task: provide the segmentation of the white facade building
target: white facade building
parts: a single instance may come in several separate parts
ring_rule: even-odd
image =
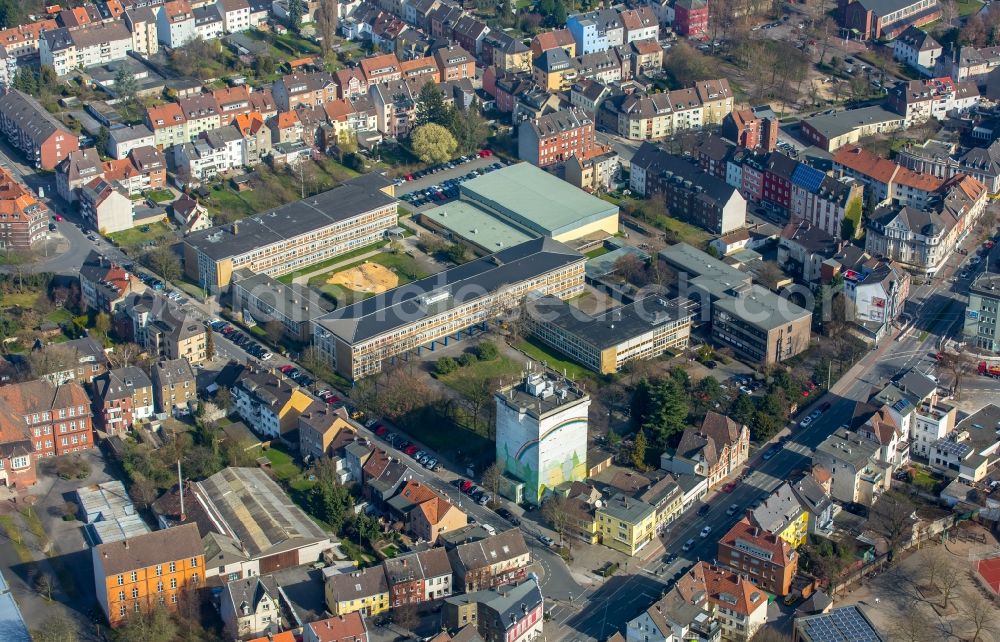
[[[497,406],[496,423],[496,444],[497,460],[504,463],[505,472],[525,482],[525,499],[539,505],[547,491],[567,481],[580,481],[587,477],[587,445],[589,396],[563,381],[541,373],[532,372],[521,383],[498,391],[495,398]]]

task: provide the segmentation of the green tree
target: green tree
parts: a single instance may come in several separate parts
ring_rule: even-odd
[[[861,228],[861,223],[864,206],[862,197],[855,197],[850,201],[845,209],[845,222],[849,220],[853,223],[853,229],[846,228],[842,223],[842,237],[846,240],[852,240]],[[851,235],[849,236],[844,235],[845,230],[850,231]]]
[[[699,414],[714,408],[716,404],[720,402],[724,395],[721,385],[714,376],[709,375],[699,381],[694,388],[693,393],[694,406],[700,410]]]
[[[38,80],[34,72],[29,67],[21,66],[16,72],[13,84],[14,88],[27,94],[34,96],[38,96]]]
[[[114,87],[116,93],[129,109],[134,103],[137,96],[138,84],[134,74],[128,66],[123,65],[116,73]]]
[[[474,101],[467,109],[451,109],[447,127],[457,141],[459,150],[466,153],[470,153],[479,149],[484,145],[490,134],[490,126],[482,115],[478,101]]]
[[[231,391],[228,387],[223,386],[217,389],[214,400],[217,406],[222,409],[228,414],[233,409],[233,399]]]
[[[633,464],[637,470],[642,471],[647,470],[646,459],[646,454],[648,443],[644,431],[640,429],[637,434],[634,441],[630,458]]]
[[[731,418],[743,425],[750,425],[756,409],[752,399],[749,395],[739,394],[734,401],[729,413]]]
[[[451,373],[458,369],[458,364],[454,358],[450,357],[443,357],[438,359],[435,365],[435,372],[439,375],[446,375]]]
[[[366,513],[362,512],[351,519],[351,529],[360,540],[369,543],[373,542],[381,535],[382,531],[381,525],[378,519]]]
[[[499,351],[496,344],[491,341],[482,341],[476,348],[476,354],[479,360],[484,361],[491,361],[497,359],[499,355]]]
[[[299,33],[301,29],[304,10],[302,0],[289,0],[288,5],[288,12],[290,27],[294,32]]]
[[[774,416],[761,410],[759,410],[754,413],[750,424],[751,438],[757,441],[765,441],[771,438],[780,430],[781,424]]]
[[[110,136],[109,131],[104,125],[101,125],[95,139],[95,145],[99,154],[103,156],[107,154],[107,148]]]
[[[411,144],[415,153],[422,162],[435,164],[445,162],[453,156],[457,147],[457,142],[448,130],[438,124],[430,123],[417,127],[411,134]]]
[[[211,361],[215,355],[215,346],[214,331],[211,326],[206,326],[206,344],[205,348],[206,352],[206,358]]]
[[[145,642],[171,642],[176,639],[178,632],[177,626],[165,608],[157,607],[148,612],[130,614],[124,626],[117,631],[117,639],[127,642],[138,640]]]
[[[256,57],[253,64],[253,68],[258,77],[268,76],[274,73],[276,65],[273,57],[267,54],[261,54]]]
[[[840,233],[843,240],[851,240],[855,237],[856,225],[852,219],[848,218],[844,218],[841,223]]]
[[[94,325],[95,331],[106,338],[111,328],[111,320],[108,314],[101,312],[95,316]]]
[[[642,380],[637,388],[633,404],[642,429],[647,430],[656,437],[656,445],[661,448],[665,447],[669,438],[683,430],[689,409],[688,396],[681,383],[675,378],[670,377],[653,381]]]
[[[443,126],[448,125],[451,120],[451,109],[446,105],[444,95],[440,88],[434,83],[428,82],[420,90],[417,102],[417,125],[435,124]]]
[[[465,352],[460,356],[458,360],[458,364],[462,367],[467,367],[476,363],[478,359],[475,353],[471,352]]]
[[[309,490],[308,503],[314,515],[328,524],[335,531],[340,531],[353,506],[353,499],[348,489],[338,482],[336,464],[328,459],[320,459],[310,469],[316,478],[316,484]]]

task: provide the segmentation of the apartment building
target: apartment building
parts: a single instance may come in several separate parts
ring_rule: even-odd
[[[778,123],[775,119],[758,117],[750,109],[745,110],[734,110],[723,117],[721,133],[724,137],[747,149],[760,149],[766,152],[773,151],[777,141]]]
[[[135,52],[146,57],[156,55],[159,51],[159,43],[156,13],[153,6],[134,6],[125,11],[121,18],[129,30],[132,36],[132,47]]]
[[[169,0],[161,5],[156,9],[157,21],[157,29],[159,42],[171,48],[175,48],[183,45],[197,36],[195,16],[189,0]]]
[[[503,32],[494,32],[486,36],[483,41],[483,63],[485,67],[495,66],[502,72],[527,72],[531,71],[532,51],[520,39]]]
[[[126,296],[134,291],[139,291],[145,288],[137,278],[92,249],[80,269],[80,288],[81,302],[88,308],[104,313],[111,314],[119,304],[124,302]]]
[[[814,449],[813,463],[823,468],[831,477],[831,497],[842,502],[855,502],[870,506],[884,490],[888,489],[889,477],[884,468],[878,464],[879,445],[875,443],[861,438],[846,429],[838,429]]]
[[[17,180],[6,168],[0,167],[0,250],[28,251],[47,236],[47,218],[48,210],[36,198],[28,188]]]
[[[951,478],[957,478],[968,484],[975,484],[985,480],[989,470],[1000,460],[1000,440],[994,428],[1000,424],[1000,407],[991,403],[959,422],[952,432],[932,443],[929,449],[928,462],[931,467]]]
[[[152,353],[167,359],[185,359],[194,365],[206,360],[206,329],[202,322],[188,315],[165,298],[148,291],[141,295],[136,295],[126,300],[124,313],[130,320],[130,330],[133,339]]]
[[[43,32],[55,30],[60,27],[55,19],[44,19],[33,22],[0,30],[0,45],[7,57],[15,59],[31,55],[38,52],[40,39]]]
[[[567,17],[566,28],[572,35],[576,44],[576,55],[582,55],[606,50],[624,44],[624,27],[619,12],[614,9],[600,9],[594,11],[578,14],[573,14]]]
[[[397,494],[386,502],[390,515],[401,520],[407,532],[417,539],[433,544],[437,543],[441,534],[457,530],[467,525],[468,521],[467,515],[432,489],[418,481],[410,479],[404,483]]]
[[[944,438],[954,430],[956,423],[957,409],[949,404],[931,399],[921,403],[915,408],[910,439],[910,454],[925,459],[929,459],[933,444]]]
[[[111,22],[90,24],[73,30],[62,28],[43,33],[39,45],[39,51],[41,63],[52,67],[58,76],[63,76],[75,70],[125,59],[134,46],[132,36],[124,22]]]
[[[549,238],[539,238],[502,250],[494,255],[480,258],[430,277],[341,309],[314,321],[314,345],[335,371],[352,380],[380,371],[384,362],[408,351],[440,341],[447,342],[449,337],[480,324],[485,324],[518,305],[529,292],[534,290],[566,299],[582,291],[584,281],[583,256],[559,242]]]
[[[396,199],[389,195],[392,183],[379,174],[373,173],[360,176],[328,191],[225,226],[215,227],[188,235],[184,243],[186,274],[205,288],[215,292],[229,285],[234,271],[241,268],[273,276],[280,276],[370,244],[384,237],[386,231],[397,224]]]
[[[716,487],[732,475],[742,470],[747,462],[749,454],[749,429],[726,416],[712,411],[708,411],[700,427],[689,426],[685,428],[680,441],[672,454],[668,451],[661,455],[660,468],[681,475],[694,475],[706,478],[708,490]]]
[[[372,617],[390,609],[390,598],[389,587],[384,568],[380,565],[351,572],[332,575],[325,579],[325,595],[327,608],[334,616],[344,616],[357,612],[364,617]]]
[[[436,50],[433,55],[438,71],[439,82],[449,82],[467,79],[475,78],[475,59],[470,53],[460,46],[456,45],[450,45]]]
[[[189,139],[196,139],[200,133],[218,129],[221,125],[219,107],[212,94],[204,93],[179,98],[177,102],[186,123],[186,132]]]
[[[152,532],[111,543],[101,544],[92,548],[92,555],[96,595],[104,615],[114,628],[122,624],[131,616],[148,614],[155,608],[177,609],[181,600],[195,597],[189,593],[205,585],[205,556],[197,524],[190,523],[171,528]]]
[[[162,413],[169,415],[187,414],[191,411],[193,404],[197,403],[197,384],[194,372],[189,361],[183,358],[156,361],[151,368],[151,378],[157,410]]]
[[[785,482],[773,491],[755,508],[751,508],[748,512],[747,517],[751,525],[776,536],[787,543],[794,551],[807,542],[809,514],[802,505],[791,483]]]
[[[39,379],[22,383],[0,386],[0,409],[5,410],[12,420],[16,418],[32,443],[32,454],[37,457],[51,457],[89,449],[94,446],[90,400],[82,385],[76,381],[57,385],[43,379]]]
[[[887,106],[904,117],[906,127],[932,119],[943,120],[949,115],[961,114],[978,105],[981,98],[979,89],[973,81],[956,82],[950,77],[938,77],[922,80],[904,81],[892,87],[887,98]]]
[[[90,337],[81,338],[60,343],[47,344],[39,350],[38,358],[35,362],[35,372],[41,378],[57,386],[69,382],[74,382],[84,385],[91,383],[94,379],[108,370],[108,358],[103,344]]]
[[[118,435],[126,433],[132,429],[137,422],[150,418],[154,412],[154,395],[152,382],[143,370],[133,365],[108,371],[94,380],[93,421],[96,427],[109,435]]]
[[[916,69],[926,76],[932,76],[938,59],[942,54],[943,50],[942,45],[938,42],[928,33],[910,25],[893,42],[893,58],[901,63],[907,64]]]
[[[155,146],[155,138],[152,131],[145,124],[123,125],[109,128],[108,137],[108,143],[105,152],[114,159],[125,159],[133,149],[144,146]]]
[[[251,21],[251,6],[248,0],[218,0],[216,5],[223,19],[225,33],[237,33],[258,26]]]
[[[958,144],[931,139],[919,144],[908,144],[896,154],[895,159],[900,165],[917,173],[927,174],[943,179],[948,179],[960,174],[971,176],[985,185],[992,195],[1000,191],[1000,141],[994,141],[986,147],[961,148]]]
[[[452,568],[446,551],[442,546],[399,556],[385,560],[383,564],[389,588],[391,608],[396,608],[406,604],[417,604],[450,596],[452,592]]]
[[[648,297],[599,315],[590,315],[552,295],[528,299],[528,308],[537,314],[529,314],[530,330],[533,336],[591,370],[601,374],[612,374],[620,371],[628,362],[655,358],[668,351],[683,350],[688,346],[692,316],[685,301],[675,300],[668,301],[655,297]]]
[[[442,623],[451,629],[474,626],[483,642],[529,642],[543,638],[544,599],[536,579],[532,578],[502,590],[485,590],[447,598],[442,606]]]
[[[71,153],[79,149],[79,139],[54,118],[38,101],[18,90],[11,88],[0,98],[0,130],[11,144],[24,154],[29,164],[44,170],[54,170],[59,163]]]
[[[733,526],[719,541],[717,558],[720,564],[726,566],[747,577],[756,585],[769,592],[779,596],[788,595],[791,591],[791,582],[797,571],[798,563],[798,553],[788,542],[774,534],[752,524],[748,517],[744,517]]]
[[[325,456],[333,456],[334,443],[341,443],[339,438],[342,432],[350,439],[359,426],[352,420],[343,406],[335,408],[321,401],[312,401],[298,417],[299,453],[303,459],[319,459]]]
[[[790,220],[804,220],[832,237],[842,237],[843,222],[849,216],[858,225],[863,207],[864,187],[857,181],[848,177],[837,179],[804,164],[799,164],[792,175],[791,194],[789,213]]]
[[[37,479],[36,463],[32,433],[28,424],[15,409],[0,400],[0,484],[11,489],[19,489],[34,485]]]
[[[747,202],[737,189],[723,180],[706,173],[696,164],[684,157],[668,154],[657,148],[652,151],[660,157],[653,161],[656,171],[645,171],[646,184],[642,193],[664,199],[671,214],[716,234],[723,235],[745,227]],[[643,156],[639,162],[645,162]]]
[[[134,227],[134,204],[126,192],[117,181],[110,181],[103,178],[94,178],[79,190],[79,206],[81,217],[89,227],[103,235],[122,231]]]
[[[736,296],[719,299],[712,307],[712,339],[732,348],[736,353],[749,360],[768,365],[784,361],[806,350],[810,342],[812,313],[758,285],[754,284]]]
[[[449,548],[448,553],[454,574],[454,590],[467,593],[480,590],[495,588],[509,584],[520,582],[527,576],[527,568],[530,564],[530,553],[521,530],[511,529],[483,539],[462,543]]]
[[[272,439],[283,438],[294,444],[298,444],[298,435],[293,433],[297,430],[300,414],[306,411],[315,399],[291,380],[270,372],[247,369],[242,372],[231,390],[236,414],[259,436]]]
[[[160,149],[168,148],[174,145],[189,142],[188,125],[183,111],[178,103],[171,102],[161,105],[147,108],[144,123],[152,130],[156,147]]]
[[[679,35],[690,38],[701,39],[707,38],[709,25],[709,3],[705,0],[676,0],[673,4],[674,19],[672,25],[673,30]]]
[[[271,89],[277,107],[282,111],[292,111],[300,106],[319,107],[338,98],[338,86],[332,75],[327,72],[309,72],[288,74],[275,81]]]
[[[593,120],[581,110],[574,108],[546,114],[536,119],[525,120],[519,125],[518,136],[518,157],[540,167],[546,167],[553,164],[566,161],[573,156],[585,156],[596,144]]]
[[[388,53],[362,59],[359,65],[366,82],[370,86],[381,83],[400,80],[402,78],[399,61],[394,54]]]
[[[596,525],[600,543],[608,547],[634,557],[651,542],[656,535],[656,508],[646,502],[618,493],[595,508]]]

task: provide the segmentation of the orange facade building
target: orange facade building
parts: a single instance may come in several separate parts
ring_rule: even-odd
[[[146,613],[160,605],[172,611],[186,594],[205,585],[205,567],[204,552],[197,526],[194,522],[145,534],[120,541],[97,545],[92,550],[96,595],[111,626],[119,626],[133,613]]]

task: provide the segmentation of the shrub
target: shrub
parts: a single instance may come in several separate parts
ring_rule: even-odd
[[[446,375],[451,373],[458,369],[458,363],[452,357],[442,357],[436,362],[435,369],[436,374],[441,375]]]
[[[462,367],[466,367],[476,363],[478,361],[477,357],[474,353],[470,352],[466,352],[459,357],[458,362]]]
[[[495,359],[499,356],[499,351],[495,343],[491,341],[482,341],[476,349],[476,355],[480,361],[491,361]]]

